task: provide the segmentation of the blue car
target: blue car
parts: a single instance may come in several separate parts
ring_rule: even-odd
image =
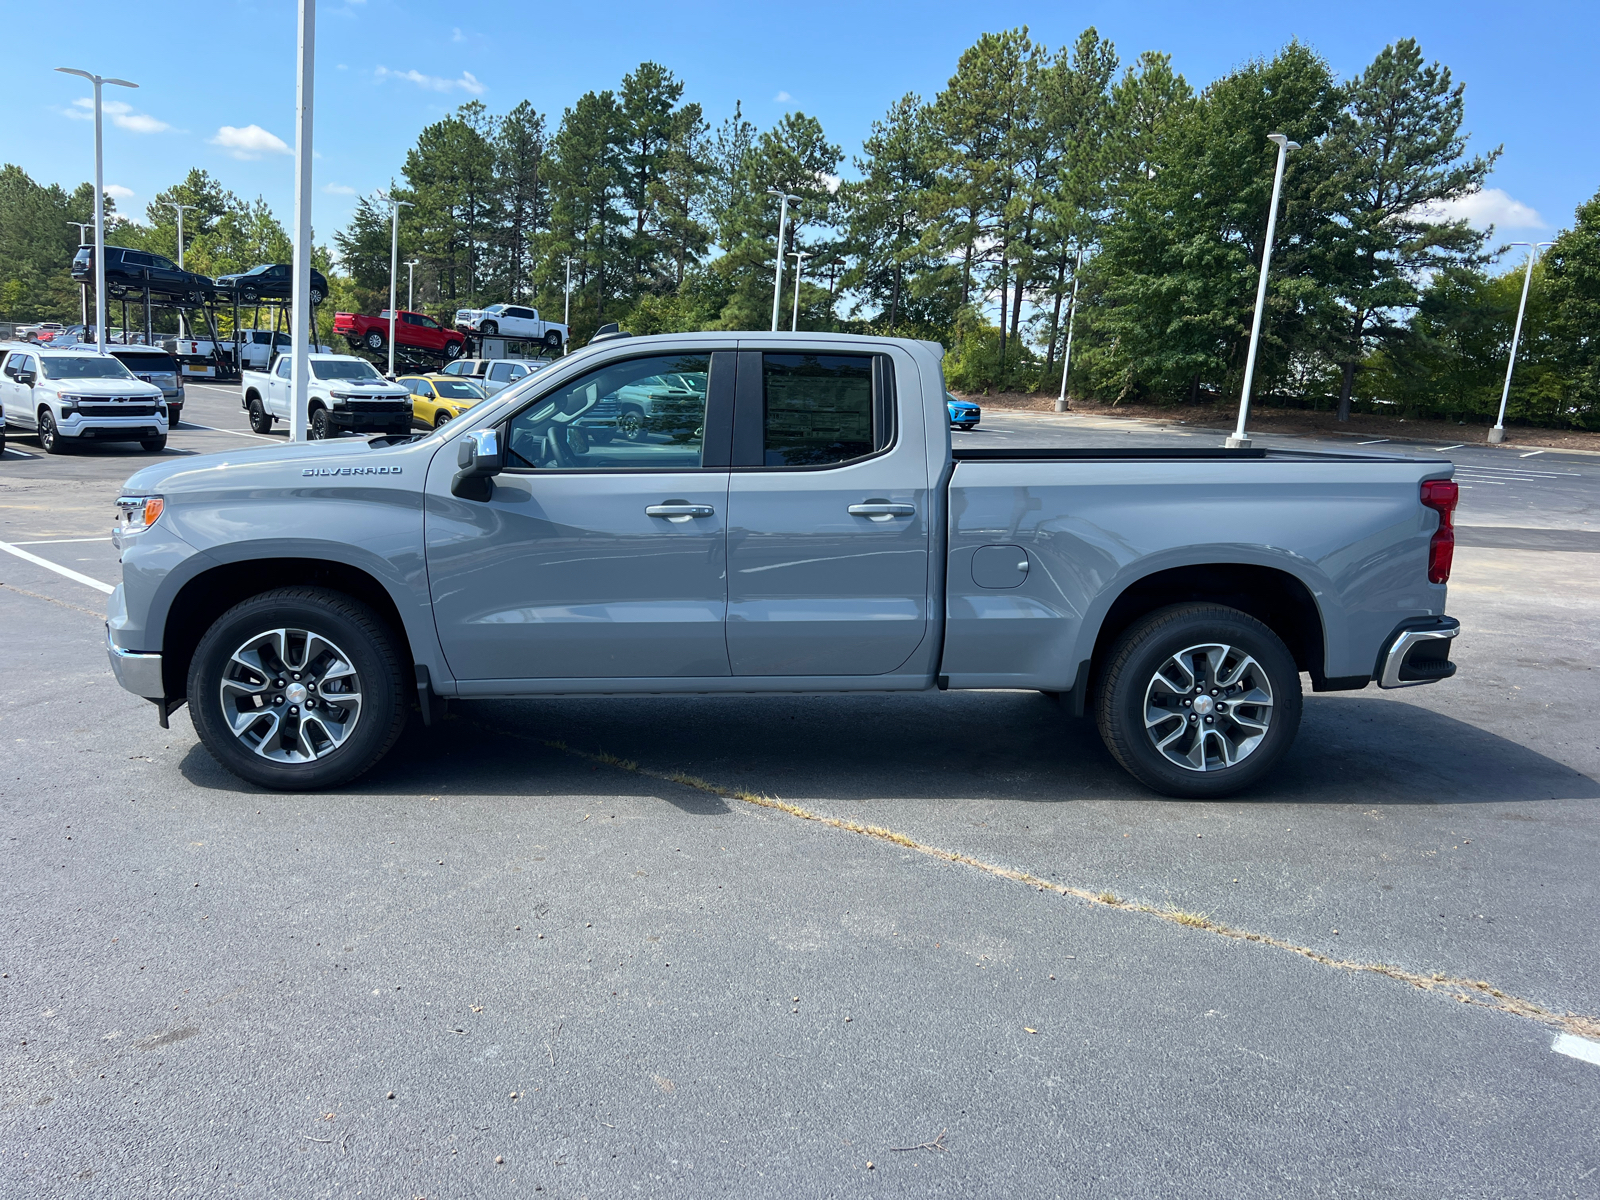
[[[947,391],[946,396],[950,424],[965,431],[969,431],[978,425],[981,418],[981,409],[976,403],[959,399]]]

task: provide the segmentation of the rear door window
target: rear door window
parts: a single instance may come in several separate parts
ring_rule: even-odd
[[[489,369],[488,377],[491,381],[500,382],[507,382],[513,378],[512,371],[512,363],[494,363]]]
[[[875,435],[874,355],[762,354],[763,435],[762,464],[771,467],[813,467],[843,463],[868,456],[888,441]]]

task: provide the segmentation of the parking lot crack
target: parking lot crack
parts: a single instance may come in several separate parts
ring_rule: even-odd
[[[1147,917],[1199,933],[1280,949],[1332,970],[1380,976],[1415,989],[1527,1020],[1580,1037],[1600,1041],[1600,1018],[1572,1012],[1558,1013],[1483,981],[1445,973],[1413,971],[1388,963],[1336,958],[1310,946],[1226,924],[1201,913],[1188,912],[1173,905],[1161,908],[1101,890],[1079,887],[927,843],[893,829],[817,812],[774,796],[726,786],[684,771],[658,771],[614,754],[582,750],[560,741],[475,722],[490,733],[538,745],[588,762],[784,814],[793,818],[894,845],[1003,880],[1092,905]]]

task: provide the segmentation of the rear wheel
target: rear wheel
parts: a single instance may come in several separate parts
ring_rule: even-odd
[[[1302,706],[1300,679],[1292,655],[1271,628],[1245,613],[1219,605],[1185,604],[1158,610],[1139,621],[1119,638],[1108,658],[1097,688],[1096,717],[1101,736],[1117,761],[1137,779],[1158,792],[1177,797],[1202,799],[1230,795],[1258,781],[1274,767],[1296,737]]]
[[[444,355],[447,360],[453,360],[459,357],[463,351],[463,343],[459,341],[449,341],[444,348]]]
[[[309,300],[312,305],[320,305],[324,298],[323,292],[314,285],[310,288],[309,295]]]
[[[308,587],[289,587],[261,594],[232,607],[204,634],[190,664],[187,696],[197,734],[210,753],[225,767],[250,782],[275,789],[306,790],[337,786],[370,769],[391,748],[403,729],[406,711],[400,656],[393,636],[371,608],[338,592]]]
[[[259,399],[254,399],[250,402],[249,411],[249,421],[252,432],[263,435],[271,432],[273,424],[273,417],[265,411],[264,407]]]
[[[546,347],[553,351],[560,351],[562,343],[562,337],[559,331],[553,330],[547,332],[543,340]]]

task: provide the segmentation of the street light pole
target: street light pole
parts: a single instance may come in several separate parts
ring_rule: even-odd
[[[569,352],[571,327],[570,322],[570,304],[572,257],[565,257],[566,276],[564,296],[564,318],[563,323],[566,327],[567,332],[563,340],[563,357]]]
[[[784,189],[774,187],[766,189],[767,194],[781,197],[775,272],[774,295],[771,326],[771,331],[777,332],[781,305],[781,295],[785,238],[788,206],[791,200],[798,203],[802,197],[789,194]]]
[[[421,260],[411,260],[406,263],[408,270],[408,310],[414,310],[414,268]]]
[[[184,211],[189,210],[198,210],[199,206],[193,205],[187,205],[172,201],[163,202],[177,211],[177,254],[178,266],[180,270],[184,269]],[[180,327],[180,336],[184,336],[183,318],[185,310],[180,309],[178,316]]]
[[[131,88],[139,88],[138,84],[120,79],[103,77],[78,69],[58,67],[57,71],[89,79],[94,87],[95,173],[95,249],[94,253],[95,275],[97,352],[102,355],[106,354],[105,327],[104,206],[103,161],[102,87],[106,83]]]
[[[1496,424],[1489,432],[1487,439],[1489,444],[1498,444],[1504,441],[1504,423],[1525,309],[1531,282],[1531,273],[1537,257],[1538,249],[1553,246],[1553,242],[1530,243],[1518,241],[1508,245],[1527,247],[1529,251],[1525,271],[1525,276],[1510,350],[1510,354]]]
[[[1254,372],[1267,289],[1269,267],[1287,151],[1300,149],[1299,144],[1291,141],[1283,133],[1271,133],[1267,138],[1277,144],[1278,151],[1255,307],[1236,429],[1234,433],[1225,443],[1228,448],[1248,448],[1252,443],[1246,431]]]
[[[1069,410],[1067,394],[1068,375],[1073,337],[1073,326],[1076,297],[1083,258],[1083,246],[1079,245],[1073,277],[1073,285],[1068,308],[1068,328],[1064,354],[1061,388],[1055,407],[1056,412],[1065,412]]]
[[[798,308],[803,261],[813,255],[809,253],[796,251],[790,254],[796,261],[794,285],[793,313],[791,331],[797,331],[798,323]]]
[[[88,327],[87,301],[88,293],[88,285],[85,281],[80,287],[80,324]],[[92,226],[94,222],[84,222],[67,221],[80,229],[80,247],[84,244],[87,238],[87,229]]]
[[[380,197],[391,206],[392,220],[391,267],[390,278],[389,309],[390,315],[388,345],[388,376],[394,378],[395,340],[397,320],[396,306],[397,302],[398,243],[398,221],[400,208],[415,205],[411,202],[404,201],[380,192]]]
[[[299,0],[298,17],[295,170],[295,233],[293,245],[292,279],[291,376],[290,433],[292,441],[299,442],[307,439],[310,367],[309,358],[315,347],[311,293],[313,136],[315,35],[315,0]]]

